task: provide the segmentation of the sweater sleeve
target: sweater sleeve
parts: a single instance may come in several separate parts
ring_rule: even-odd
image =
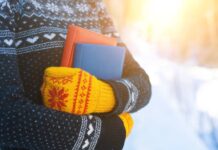
[[[0,147],[19,148],[23,149],[46,150],[64,150],[62,149],[71,150],[86,149],[97,150],[104,146],[110,149],[122,149],[125,138],[125,131],[122,123],[118,116],[113,116],[105,118],[92,115],[80,116],[64,113],[46,108],[46,107],[34,104],[24,96],[24,92],[21,80],[19,74],[19,68],[17,67],[16,52],[16,23],[15,23],[13,10],[15,5],[11,5],[12,1],[4,0],[0,2],[0,81]]]
[[[116,98],[116,105],[112,113],[114,114],[118,114],[122,112],[135,112],[142,108],[143,107],[149,102],[151,95],[151,84],[148,76],[142,67],[137,63],[128,49],[125,45],[120,39],[119,34],[117,33],[112,20],[110,16],[107,12],[106,8],[104,4],[101,0],[98,0],[96,4],[98,9],[97,12],[98,10],[99,19],[102,31],[103,34],[117,38],[119,47],[120,46],[122,46],[126,48],[126,53],[123,71],[122,79],[118,80],[105,81],[111,85],[114,91]]]

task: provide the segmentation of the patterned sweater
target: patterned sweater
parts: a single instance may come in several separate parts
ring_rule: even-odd
[[[123,112],[135,112],[147,104],[150,98],[151,92],[151,87],[148,76],[133,58],[128,50],[125,59],[124,70],[122,79],[114,81],[104,81],[112,85],[116,98],[116,106],[109,116],[106,117],[94,115],[86,115],[82,116],[72,115],[45,108],[42,104],[42,100],[39,89],[42,83],[43,70],[49,66],[59,66],[65,40],[66,36],[66,29],[68,24],[73,24],[101,33],[111,36],[117,37],[117,34],[101,0],[0,0],[0,98],[0,121],[0,146],[5,147],[40,150],[48,150],[53,149],[57,150],[70,149],[76,150],[78,149],[117,150],[122,149],[125,137],[125,132],[122,122],[116,114]]]

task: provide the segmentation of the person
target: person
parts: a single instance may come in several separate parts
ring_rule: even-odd
[[[37,0],[20,0],[16,1],[10,0],[0,0],[0,97],[0,114],[1,118],[0,127],[0,145],[1,149],[34,149],[47,150],[53,149],[57,150],[70,149],[91,149],[101,150],[122,149],[125,139],[126,132],[125,125],[125,117],[128,121],[129,116],[119,116],[124,112],[133,112],[137,111],[146,105],[149,101],[151,94],[151,85],[147,74],[134,59],[128,50],[126,54],[122,79],[113,81],[102,81],[113,89],[115,103],[107,116],[103,116],[95,114],[91,115],[75,115],[50,109],[42,105],[42,98],[39,90],[42,84],[42,78],[44,70],[50,66],[59,66],[66,34],[67,25],[72,24],[86,28],[106,35],[116,37],[119,41],[119,37],[107,12],[104,4],[102,0]],[[121,41],[119,46],[125,46]]]

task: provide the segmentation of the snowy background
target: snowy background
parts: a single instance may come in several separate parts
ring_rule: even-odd
[[[142,39],[138,30],[131,27],[124,30],[125,31],[121,34],[122,38],[129,48],[136,59],[149,75],[152,83],[152,97],[150,103],[143,109],[132,115],[135,123],[131,134],[125,143],[124,150],[218,150],[218,123],[217,119],[218,115],[218,92],[216,91],[218,88],[218,70],[214,69],[209,69],[196,66],[192,60],[186,63],[181,64],[170,61],[159,56],[154,45],[147,44],[143,38]]]

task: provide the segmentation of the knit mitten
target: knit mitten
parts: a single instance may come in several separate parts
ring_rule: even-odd
[[[102,113],[113,111],[112,110],[115,105],[115,98],[112,87],[108,84],[104,82],[99,80],[94,76],[83,70],[78,68],[56,67],[50,67],[45,70],[44,74],[43,83],[41,90],[42,95],[45,106],[61,111],[81,115],[79,114]]]
[[[119,115],[119,116],[123,123],[125,128],[126,133],[126,137],[128,137],[129,133],[130,134],[134,124],[134,122],[130,114],[128,113],[123,113]]]

